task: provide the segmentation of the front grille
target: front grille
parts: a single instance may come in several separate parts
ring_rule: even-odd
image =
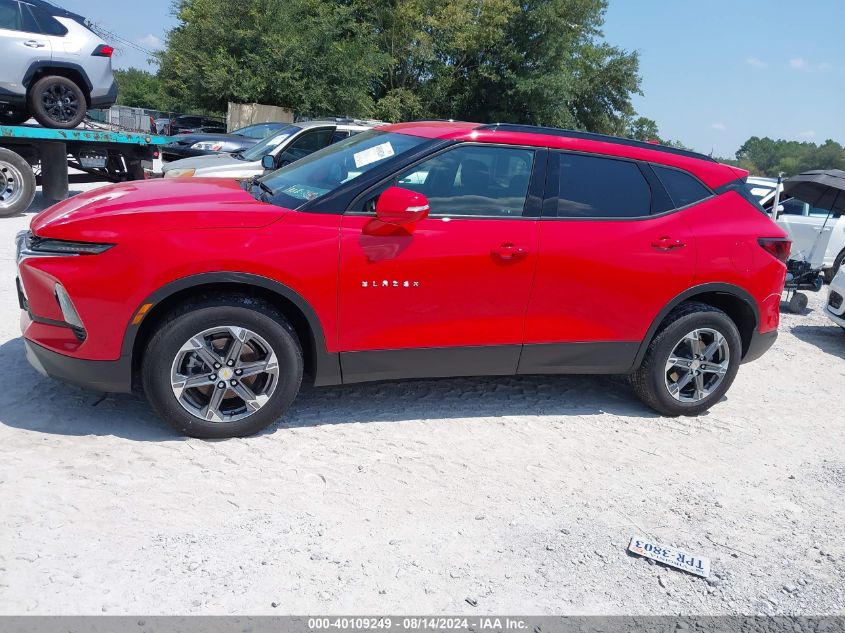
[[[843,297],[838,293],[832,290],[829,297],[828,304],[832,308],[838,310],[841,306],[843,302]]]

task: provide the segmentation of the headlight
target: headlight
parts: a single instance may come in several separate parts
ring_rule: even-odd
[[[221,141],[203,141],[192,144],[191,149],[197,150],[212,151],[218,152],[221,151],[233,151],[237,148],[234,143]]]
[[[164,171],[164,178],[171,178],[190,177],[194,176],[196,169],[180,169],[172,169]]]
[[[29,236],[26,240],[25,249],[30,254],[59,255],[94,255],[102,253],[113,247],[115,244],[108,244],[81,242],[61,240],[46,238],[40,238],[36,236]]]

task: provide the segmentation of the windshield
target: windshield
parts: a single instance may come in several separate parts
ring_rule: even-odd
[[[260,182],[273,192],[273,202],[289,208],[297,208],[332,191],[342,184],[350,181],[391,159],[400,156],[428,140],[424,138],[389,132],[369,130],[329,146],[263,177]]]
[[[262,123],[247,126],[234,131],[231,133],[238,135],[259,140],[267,137],[282,127],[277,123]]]
[[[300,131],[299,127],[293,125],[289,125],[278,129],[277,131],[242,153],[241,157],[249,161],[258,161],[291,136]]]

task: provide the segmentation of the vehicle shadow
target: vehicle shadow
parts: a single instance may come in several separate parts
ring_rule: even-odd
[[[289,411],[262,434],[270,434],[282,429],[356,423],[449,419],[496,419],[509,416],[541,415],[580,416],[608,414],[652,419],[658,416],[636,398],[624,377],[563,375],[460,378],[399,381],[304,389]],[[0,363],[16,377],[11,387],[0,392],[0,426],[68,436],[115,436],[135,441],[178,441],[184,439],[157,417],[145,400],[137,396],[91,392],[41,376],[26,361],[22,339],[18,338],[0,345]]]
[[[29,207],[25,211],[5,217],[22,217],[28,215],[34,215],[43,211],[53,205],[58,203],[59,201],[49,198],[44,197],[40,186],[37,188],[35,196]],[[71,188],[68,192],[68,197],[72,197],[83,192],[84,191]]]
[[[789,330],[794,336],[807,343],[814,345],[826,353],[841,359],[845,359],[845,331],[834,323],[830,323],[830,325],[796,325]]]

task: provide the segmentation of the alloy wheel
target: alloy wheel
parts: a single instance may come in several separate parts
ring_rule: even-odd
[[[236,422],[252,415],[263,407],[271,398],[279,382],[279,367],[275,352],[264,338],[251,330],[238,326],[222,326],[205,330],[197,334],[184,343],[177,353],[171,368],[171,385],[174,395],[182,407],[197,418],[207,421],[221,423]]]
[[[730,352],[727,339],[719,332],[710,328],[699,328],[685,335],[675,346],[666,362],[664,380],[667,390],[674,399],[686,403],[698,402],[709,396],[722,382],[730,367]]]
[[[24,185],[23,176],[19,169],[10,163],[4,161],[0,161],[0,210],[10,209],[15,207],[24,194]]]
[[[45,111],[50,118],[56,122],[65,123],[72,120],[79,113],[80,104],[75,92],[67,86],[60,83],[56,83],[48,86],[42,93],[41,97],[43,106]]]

